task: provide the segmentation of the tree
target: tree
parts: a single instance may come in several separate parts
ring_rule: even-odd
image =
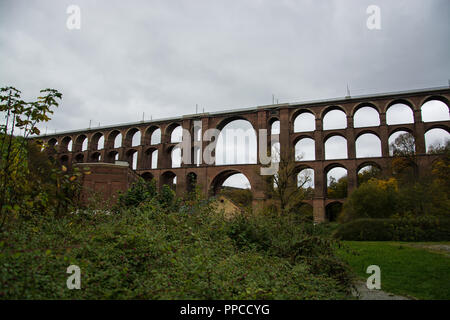
[[[289,213],[298,208],[301,203],[306,197],[306,190],[304,190],[304,186],[311,182],[311,176],[304,176],[299,182],[298,177],[299,170],[297,162],[302,159],[299,157],[295,158],[294,153],[280,153],[278,149],[272,149],[272,153],[277,153],[271,157],[278,163],[278,170],[276,174],[272,176],[266,176],[266,187],[267,185],[266,193],[268,197],[277,201],[279,205],[279,213],[284,214]]]
[[[327,197],[331,199],[342,199],[347,197],[348,183],[348,179],[346,175],[338,180],[337,180],[333,177],[331,177],[329,187],[328,185],[327,192]]]
[[[410,172],[412,169],[412,177],[415,182],[418,178],[418,172],[417,155],[415,149],[415,140],[413,135],[409,133],[405,133],[398,136],[392,144],[391,142],[391,148],[393,152],[394,159],[392,161],[392,168],[394,174],[401,174],[404,176],[405,180],[409,180]]]
[[[358,187],[355,191],[353,191],[345,203],[343,214],[341,218],[342,222],[347,222],[347,221],[359,218],[386,218],[391,216],[397,212],[398,207],[398,188],[396,178],[391,178],[387,180],[382,180],[373,178]]]
[[[4,116],[4,123],[0,125],[0,229],[2,228],[7,218],[8,214],[19,212],[22,203],[18,203],[17,198],[23,196],[23,188],[27,185],[29,172],[27,160],[28,160],[28,154],[26,145],[30,142],[28,139],[30,135],[39,135],[40,132],[36,124],[50,120],[48,115],[54,113],[50,108],[58,106],[57,99],[61,99],[62,94],[53,89],[47,89],[41,90],[42,96],[38,97],[36,101],[30,102],[26,102],[21,99],[21,92],[13,87],[4,87],[0,89],[0,111]],[[17,131],[21,132],[18,136]]]

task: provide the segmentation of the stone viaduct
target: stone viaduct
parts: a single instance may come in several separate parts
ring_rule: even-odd
[[[328,199],[327,194],[327,172],[336,167],[344,167],[347,171],[349,194],[357,185],[357,175],[359,170],[367,165],[377,166],[384,174],[390,173],[389,137],[396,132],[403,131],[410,132],[415,138],[415,146],[419,161],[419,167],[430,166],[433,156],[426,153],[425,133],[437,127],[450,133],[450,120],[426,122],[422,121],[421,106],[432,100],[437,100],[450,107],[450,87],[437,88],[326,100],[297,103],[279,104],[227,111],[186,115],[181,117],[92,128],[48,135],[38,137],[47,143],[52,157],[69,167],[75,163],[113,163],[117,160],[126,161],[132,166],[133,155],[137,155],[133,170],[145,179],[156,178],[160,187],[164,184],[172,184],[176,189],[177,194],[181,195],[186,192],[194,180],[206,194],[214,194],[228,177],[237,173],[242,173],[248,178],[255,203],[265,200],[263,177],[259,175],[260,163],[228,165],[187,164],[181,163],[180,167],[172,168],[171,155],[176,143],[170,140],[172,132],[179,126],[191,132],[192,146],[204,148],[211,142],[196,138],[195,132],[203,132],[211,128],[223,129],[227,124],[238,119],[248,121],[257,132],[261,129],[267,129],[270,134],[273,122],[279,121],[279,140],[282,153],[292,149],[301,139],[308,138],[314,141],[314,160],[298,161],[298,169],[309,168],[314,170],[314,198],[306,201],[313,206],[314,217],[317,222],[326,220],[325,209],[329,204],[343,201],[343,199]],[[381,151],[379,156],[361,158],[357,156],[355,145],[358,138],[367,133],[375,135],[381,143]],[[347,143],[347,157],[342,159],[328,159],[325,155],[325,142],[332,136],[344,137]],[[370,107],[378,112],[379,120],[377,125],[366,127],[354,127],[354,115],[363,107]],[[345,113],[346,124],[343,128],[326,130],[322,127],[325,114],[333,110],[339,110]],[[397,124],[388,124],[387,117],[389,108],[400,103],[409,107],[410,115],[405,114],[405,123]],[[294,130],[294,123],[297,117],[307,112],[314,117],[315,130]],[[133,136],[140,132],[140,143],[133,144]],[[153,139],[152,135],[159,130],[161,139]],[[103,146],[99,146],[100,138],[104,141]],[[201,128],[195,128],[195,124],[201,123]],[[114,143],[121,134],[121,141]],[[173,185],[176,176],[176,186]]]

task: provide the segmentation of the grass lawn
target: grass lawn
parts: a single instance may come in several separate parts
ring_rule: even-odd
[[[450,245],[450,243],[419,243],[397,242],[375,242],[343,241],[345,247],[338,250],[338,254],[349,263],[351,267],[357,276],[367,279],[370,275],[366,274],[366,270],[369,265],[379,265],[381,272],[381,289],[394,294],[411,296],[420,299],[450,299],[450,254],[433,252],[428,249],[418,248],[415,246],[438,244]]]

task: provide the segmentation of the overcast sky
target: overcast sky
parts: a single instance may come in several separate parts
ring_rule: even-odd
[[[49,132],[87,128],[91,119],[92,126],[117,124],[142,120],[143,111],[147,120],[195,113],[195,105],[199,104],[199,110],[214,111],[271,104],[273,93],[280,103],[346,96],[347,83],[352,95],[386,92],[448,85],[450,74],[450,1],[446,0],[334,0],[235,0],[90,1],[72,0],[45,1],[1,0],[0,8],[0,86],[14,86],[22,91],[25,98],[30,99],[37,96],[40,88],[55,88],[63,94],[62,103],[47,126]],[[78,5],[81,11],[81,30],[69,30],[66,26],[68,5]],[[365,12],[369,5],[377,5],[381,10],[381,30],[368,30],[366,23],[370,15]]]
[[[195,104],[206,111],[213,111],[270,104],[273,93],[280,103],[345,96],[348,82],[352,95],[448,85],[450,75],[450,0],[365,1],[361,0],[318,1],[314,0],[274,0],[234,1],[230,0],[96,1],[49,1],[1,0],[0,5],[0,86],[12,85],[23,91],[25,98],[36,97],[40,89],[50,87],[63,92],[63,101],[48,125],[49,131],[87,128],[90,119],[94,125],[105,125],[142,120],[143,111],[147,120],[152,115],[153,119],[195,113]],[[81,8],[81,30],[70,30],[66,27],[67,7],[73,3]],[[366,25],[368,15],[365,10],[373,3],[381,8],[381,30],[369,30]]]

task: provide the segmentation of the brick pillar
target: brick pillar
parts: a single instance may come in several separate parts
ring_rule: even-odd
[[[356,189],[357,185],[357,170],[356,163],[357,162],[353,161],[347,166],[347,179],[348,183],[347,196],[348,196]]]
[[[324,199],[314,199],[313,202],[313,212],[314,222],[319,223],[325,222],[325,203]]]
[[[355,159],[356,157],[355,138],[354,134],[353,121],[353,117],[351,116],[347,116],[347,127],[346,131],[347,149],[347,154],[349,159]]]
[[[326,187],[326,177],[322,163],[321,165],[314,168],[314,198],[321,199],[323,199],[326,193],[325,191]]]
[[[380,113],[380,136],[382,152],[382,157],[389,157],[389,145],[388,138],[389,140],[388,132],[388,128],[386,122],[386,113],[382,112],[384,113]]]
[[[290,156],[290,152],[292,151],[292,147],[290,145],[290,133],[291,131],[289,117],[289,109],[285,108],[284,108],[280,110],[280,148],[281,152],[280,152],[282,156]]]
[[[182,197],[186,194],[187,188],[186,170],[179,170],[177,173],[176,194],[178,197]]]
[[[188,167],[193,165],[192,160],[192,149],[193,145],[192,126],[192,122],[190,119],[186,119],[182,121],[183,134],[182,132],[182,146],[183,144],[182,153],[182,160],[181,167]],[[186,155],[188,158],[189,163],[184,163],[183,159]]]
[[[270,133],[270,128],[268,128],[267,117],[266,111],[262,110],[260,110],[259,112],[258,110],[258,115],[257,126],[255,127],[257,139],[257,163],[260,164],[260,159],[259,157],[261,145],[260,147],[259,142],[260,129],[266,129],[267,131],[267,149],[265,150],[270,150],[270,145],[271,147],[270,141],[271,131]]]
[[[315,149],[315,160],[324,160],[325,158],[324,150],[323,131],[322,121],[320,118],[316,118],[316,130],[314,131]]]
[[[425,154],[426,152],[425,137],[424,124],[422,120],[421,114],[421,110],[420,109],[418,110],[414,110],[414,132],[415,142],[416,154]]]

